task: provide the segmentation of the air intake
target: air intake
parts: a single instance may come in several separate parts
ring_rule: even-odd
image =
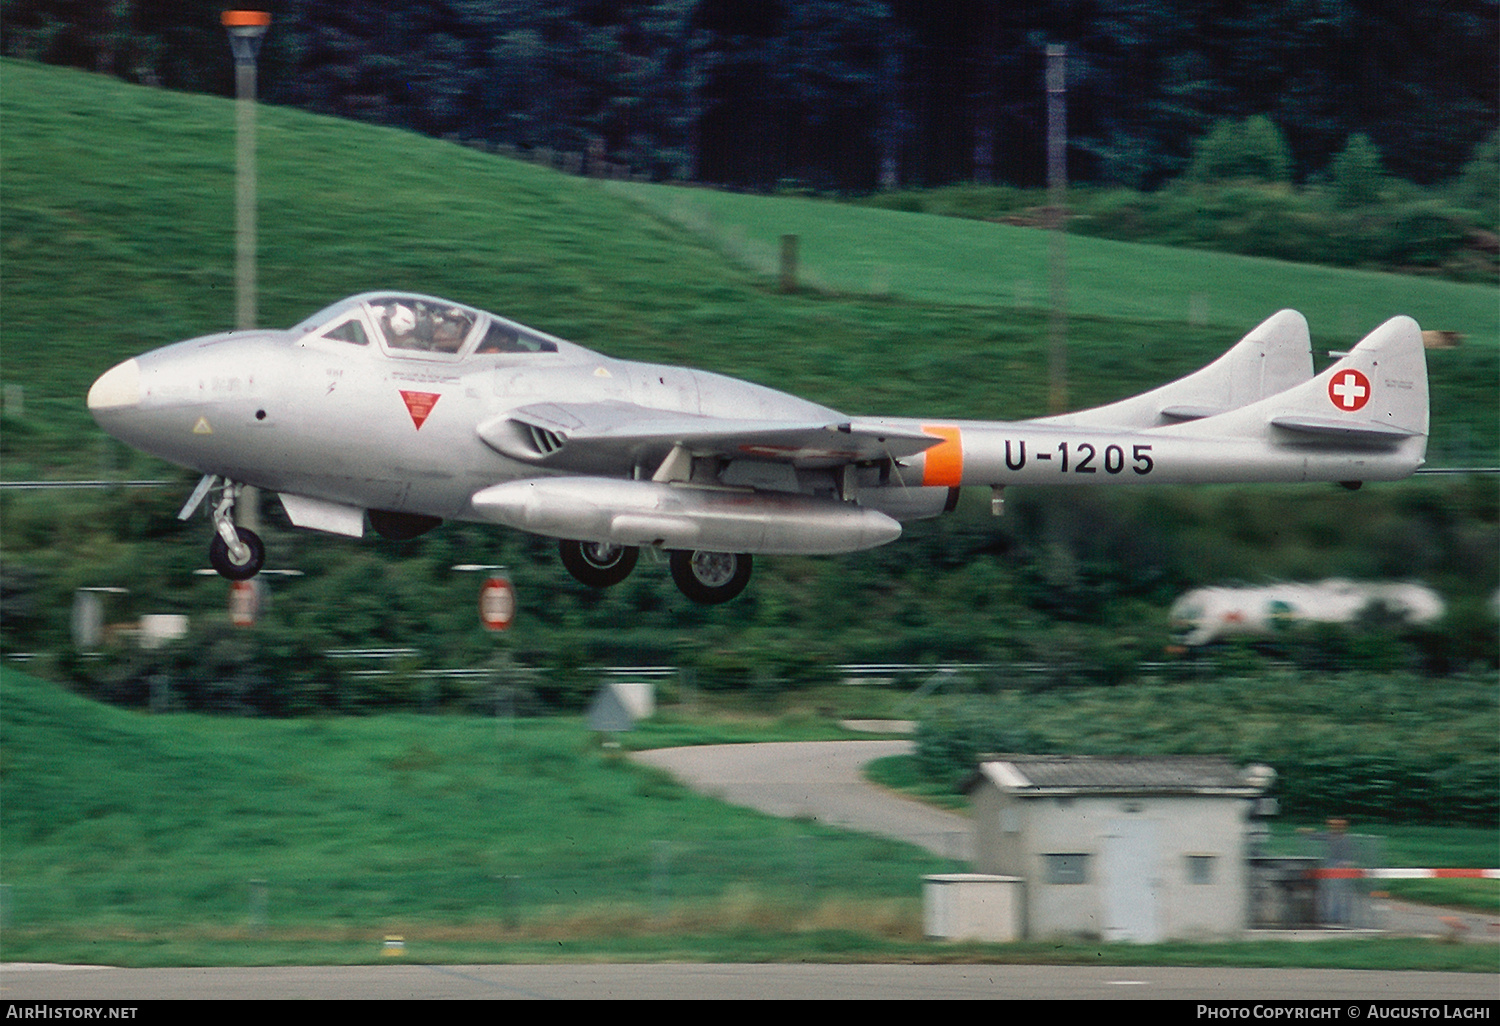
[[[506,414],[501,415],[478,425],[475,430],[478,437],[493,450],[509,458],[530,463],[535,463],[549,458],[567,445],[567,435]]]
[[[544,457],[557,451],[563,447],[565,440],[555,432],[533,425],[526,425],[532,446],[539,455]]]

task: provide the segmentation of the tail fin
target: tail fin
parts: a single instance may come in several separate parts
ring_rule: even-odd
[[[1412,318],[1401,316],[1387,321],[1361,340],[1346,356],[1304,384],[1235,411],[1166,430],[1185,437],[1208,436],[1265,437],[1274,444],[1337,449],[1390,449],[1414,460],[1413,469],[1423,462],[1429,426],[1429,400],[1425,355],[1420,328]]]
[[[1223,356],[1194,373],[1153,390],[1101,407],[1041,419],[1035,422],[1068,427],[1101,427],[1127,429],[1153,428],[1213,416],[1251,404],[1310,380],[1313,370],[1309,332],[1305,318],[1295,310],[1284,309],[1257,326]]]

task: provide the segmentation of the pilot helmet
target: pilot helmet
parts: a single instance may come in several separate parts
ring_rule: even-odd
[[[407,334],[414,330],[416,323],[415,314],[407,307],[400,304],[394,304],[389,315],[388,322],[393,332],[400,334]]]

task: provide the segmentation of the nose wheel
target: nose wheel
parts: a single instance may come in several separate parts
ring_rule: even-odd
[[[262,569],[265,559],[264,545],[258,535],[248,529],[240,528],[236,530],[239,553],[220,535],[216,534],[209,546],[209,560],[214,570],[227,579],[238,581],[252,578]]]
[[[249,529],[236,527],[233,521],[233,509],[241,488],[239,484],[225,481],[222,497],[212,513],[215,535],[209,547],[209,560],[214,570],[227,579],[238,581],[254,577],[263,567],[265,560],[265,547],[259,536]],[[202,495],[196,495],[200,502]]]

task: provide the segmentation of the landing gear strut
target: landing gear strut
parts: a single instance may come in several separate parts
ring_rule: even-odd
[[[220,575],[231,580],[246,580],[255,576],[263,567],[265,560],[264,544],[254,532],[245,528],[237,528],[233,522],[232,513],[242,485],[226,481],[221,499],[212,515],[216,533],[209,547],[209,562]]]

